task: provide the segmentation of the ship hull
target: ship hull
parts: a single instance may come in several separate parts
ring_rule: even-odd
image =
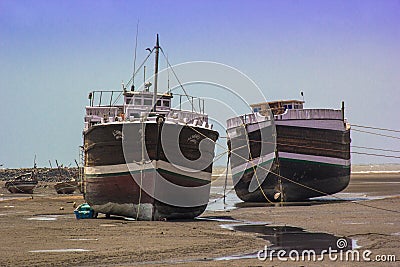
[[[97,213],[130,217],[140,220],[190,219],[200,215],[206,208],[209,196],[212,167],[212,161],[214,154],[214,142],[208,142],[202,149],[203,154],[200,153],[200,142],[207,137],[215,141],[218,137],[218,133],[212,130],[203,128],[196,129],[186,126],[179,127],[171,124],[143,123],[120,123],[92,127],[89,131],[84,133],[85,151],[84,197]],[[171,162],[171,156],[167,152],[176,141],[180,151],[188,162],[201,160],[207,164],[200,164],[201,168],[196,168],[196,165],[177,163]],[[160,133],[164,130],[168,133],[166,138]]]
[[[251,158],[250,163],[244,156],[244,151],[239,155],[232,153],[231,159],[232,173],[236,192],[239,198],[248,202],[300,201],[315,197],[337,193],[345,189],[350,182],[350,131],[343,128],[339,130],[318,128],[302,127],[300,122],[297,126],[280,125],[277,121],[276,128],[276,146],[267,148],[264,154],[260,147],[262,143],[259,131],[267,133],[263,136],[269,136],[268,134],[274,132],[273,125],[254,131],[249,130],[242,134],[230,140],[231,149],[235,152],[235,148],[243,147],[243,140],[249,140],[250,146],[246,148]]]
[[[76,181],[65,181],[63,182],[57,182],[54,186],[55,189],[58,194],[73,194],[78,187],[78,182]]]
[[[10,181],[5,183],[5,187],[7,188],[9,192],[14,193],[18,193],[33,194],[33,191],[36,186],[37,186],[38,182],[36,181],[21,182],[21,181]]]

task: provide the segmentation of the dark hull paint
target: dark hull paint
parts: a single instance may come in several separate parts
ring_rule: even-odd
[[[350,179],[350,167],[347,168],[340,166],[320,164],[313,162],[300,162],[288,161],[285,159],[279,159],[279,166],[277,163],[278,161],[275,159],[270,171],[261,184],[262,191],[260,188],[252,192],[248,190],[251,180],[254,176],[254,170],[247,171],[235,185],[235,190],[239,198],[244,201],[251,202],[288,201],[299,201],[314,197],[337,193],[343,190],[348,186]],[[275,199],[275,194],[283,191],[283,199],[279,198]],[[284,179],[272,173],[280,174],[281,176],[289,179]]]
[[[96,212],[136,218],[140,220],[189,219],[198,216],[205,210],[207,204],[191,207],[180,207],[168,204],[158,200],[153,197],[155,193],[162,194],[162,187],[158,186],[158,179],[162,178],[176,185],[187,187],[196,187],[210,184],[209,181],[191,178],[189,172],[182,176],[162,169],[151,169],[143,172],[143,177],[138,173],[126,173],[92,176],[85,173],[84,178],[84,192],[85,200],[93,207]],[[123,164],[142,161],[143,157],[141,149],[141,138],[138,134],[141,126],[132,124],[122,126],[122,123],[95,126],[84,133],[85,155],[85,167],[92,167]],[[159,126],[153,123],[145,124],[145,142],[146,154],[144,159],[148,161],[169,163],[168,156],[164,150],[174,145],[174,140],[163,140],[164,146],[160,145],[162,127],[168,127],[172,139],[178,138],[180,151],[187,160],[192,161],[196,160],[203,156],[208,163],[200,169],[211,177],[212,167],[212,161],[214,154],[214,143],[208,143],[203,150],[204,156],[199,152],[199,144],[206,136],[215,141],[219,137],[216,131],[196,127],[196,131],[186,126],[179,129],[175,125],[165,124]],[[117,139],[115,134],[122,131],[124,136],[131,136],[130,140]],[[209,195],[209,191],[198,197],[208,200]],[[193,169],[198,166],[184,165],[182,166]]]
[[[350,160],[350,131],[339,131],[320,129],[285,126],[276,126],[277,138],[277,143],[275,155],[270,163],[265,168],[268,170],[262,170],[263,167],[258,170],[256,176],[254,172],[257,168],[257,165],[253,170],[249,164],[245,172],[234,175],[235,190],[240,199],[244,201],[251,202],[288,201],[299,201],[314,197],[337,193],[345,189],[349,183],[350,179],[350,166],[338,165],[311,161],[290,159],[281,157],[275,158],[281,152],[285,152],[306,155],[318,156],[346,160]],[[241,155],[247,155],[247,158],[256,158],[272,152],[271,147],[267,149],[263,154],[261,151],[260,130],[248,133],[248,136],[241,135],[230,140],[230,145],[231,149],[236,149],[243,145],[243,139],[249,138],[251,146],[250,153],[248,147],[239,149]],[[247,162],[243,158],[232,153],[231,160],[232,169]],[[260,185],[255,191],[249,190],[250,183],[253,178],[258,179]],[[261,131],[267,132],[271,132],[271,129],[262,129]]]

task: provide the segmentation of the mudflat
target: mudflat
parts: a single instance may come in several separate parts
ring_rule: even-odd
[[[302,203],[248,204],[239,203],[226,209],[209,209],[201,216],[204,220],[180,221],[161,221],[147,222],[112,216],[107,220],[103,214],[96,219],[77,220],[73,214],[74,206],[84,202],[82,195],[76,193],[72,195],[57,195],[51,183],[42,182],[33,195],[11,194],[4,188],[4,181],[0,185],[0,227],[1,235],[0,266],[128,266],[145,265],[166,266],[178,264],[185,266],[351,266],[364,266],[364,262],[331,260],[327,256],[321,261],[281,261],[275,257],[271,260],[261,261],[253,256],[246,258],[245,255],[253,255],[272,243],[264,239],[260,233],[239,231],[220,226],[241,223],[255,223],[273,226],[287,226],[300,227],[309,232],[329,233],[338,237],[345,237],[354,241],[354,249],[360,251],[371,250],[371,260],[377,255],[395,255],[397,262],[372,262],[370,266],[398,266],[400,262],[400,173],[369,173],[352,175],[351,183],[347,189],[333,197],[329,197]],[[223,184],[219,178],[212,186],[219,187]],[[221,192],[212,194],[212,198],[221,198]],[[238,259],[230,259],[232,255],[243,256]]]

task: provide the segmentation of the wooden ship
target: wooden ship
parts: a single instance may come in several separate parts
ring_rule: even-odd
[[[34,166],[32,172],[26,173],[18,176],[11,180],[6,182],[5,186],[9,192],[14,193],[34,194],[33,193],[33,191],[36,187],[38,185],[37,174],[36,168],[37,168],[35,160],[36,160],[36,156],[35,155]]]
[[[250,202],[299,201],[314,197],[337,193],[345,189],[349,183],[350,177],[350,126],[344,117],[344,102],[341,109],[303,109],[304,101],[296,100],[284,100],[250,105],[254,112],[227,120],[228,145],[231,152],[230,156],[233,179],[235,190],[240,199]]]
[[[133,82],[129,91],[124,84],[122,91],[93,91],[89,94],[90,104],[86,107],[85,124],[83,133],[84,167],[83,187],[85,201],[98,213],[130,217],[141,220],[190,219],[200,215],[206,208],[209,198],[215,142],[218,137],[218,132],[213,130],[203,109],[197,110],[183,110],[180,106],[172,109],[172,99],[180,95],[167,91],[163,93],[158,93],[158,65],[160,48],[157,34],[156,46],[148,51],[155,54],[154,91],[150,91],[151,82],[146,82],[143,91],[136,91]],[[123,104],[115,104],[112,95],[123,95]],[[107,101],[103,99],[107,93],[111,94],[111,100]],[[199,99],[185,95],[190,102]],[[93,103],[97,95],[98,103]]]
[[[58,168],[59,175],[57,178],[58,181],[54,184],[54,188],[58,194],[73,194],[78,187],[78,181],[76,181],[74,177],[71,177],[70,173],[66,169],[67,173],[63,173],[56,159],[57,170]],[[49,161],[51,168],[51,162]]]

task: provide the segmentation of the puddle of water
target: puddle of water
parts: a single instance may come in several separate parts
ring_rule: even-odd
[[[128,217],[124,217],[122,218],[126,221],[137,221],[135,220],[137,219]]]
[[[28,252],[35,253],[58,253],[75,252],[88,252],[93,250],[81,249],[51,249],[49,250],[32,250]]]
[[[321,252],[330,248],[332,250],[345,251],[350,250],[357,246],[356,241],[348,238],[342,238],[331,234],[314,232],[308,232],[301,228],[289,226],[272,226],[260,223],[253,223],[240,224],[221,225],[221,227],[235,231],[239,231],[259,234],[258,237],[268,241],[271,243],[268,247],[266,252],[268,256],[277,256],[278,251],[282,250],[288,253],[293,250],[296,250],[300,254],[306,250],[313,250],[317,254],[321,254]],[[251,254],[235,255],[216,258],[213,260],[230,260],[237,259],[256,258],[258,253],[249,253]],[[342,240],[343,246],[338,247],[338,240]]]
[[[231,191],[226,194],[225,202],[224,204],[223,193],[223,189],[214,189],[219,192],[212,194],[211,198],[206,209],[206,211],[222,211],[231,210],[237,208],[237,204],[244,202],[243,201],[239,199],[234,191]]]
[[[6,206],[8,205],[4,206],[4,208],[14,208],[15,206],[10,205],[12,206]]]
[[[354,225],[360,225],[367,224],[367,222],[343,222],[343,224]]]
[[[99,241],[99,239],[95,238],[67,238],[67,240],[72,241]]]
[[[324,196],[320,197],[312,198],[309,200],[326,201],[358,201],[373,200],[384,199],[388,197],[389,196],[369,196],[365,193],[338,193],[331,196]]]
[[[63,215],[51,214],[47,214],[45,215],[38,215],[34,217],[26,218],[26,220],[30,220],[47,221],[53,221],[57,220],[58,217],[65,216]]]
[[[338,193],[331,196],[325,196],[313,198],[306,200],[298,202],[272,203],[266,203],[244,202],[238,198],[234,190],[229,189],[224,202],[223,197],[223,187],[211,187],[211,197],[207,207],[206,211],[223,211],[232,210],[237,208],[258,207],[290,206],[308,206],[326,204],[343,202],[350,201],[358,201],[373,200],[384,199],[390,196],[369,196],[365,193]]]
[[[400,236],[400,232],[395,232],[397,233],[392,233],[392,235],[396,236]]]
[[[118,225],[112,224],[100,224],[100,226],[107,227],[113,227]]]
[[[201,216],[203,217],[198,217],[194,219],[197,220],[214,221],[221,222],[243,222],[235,219],[230,216]]]

